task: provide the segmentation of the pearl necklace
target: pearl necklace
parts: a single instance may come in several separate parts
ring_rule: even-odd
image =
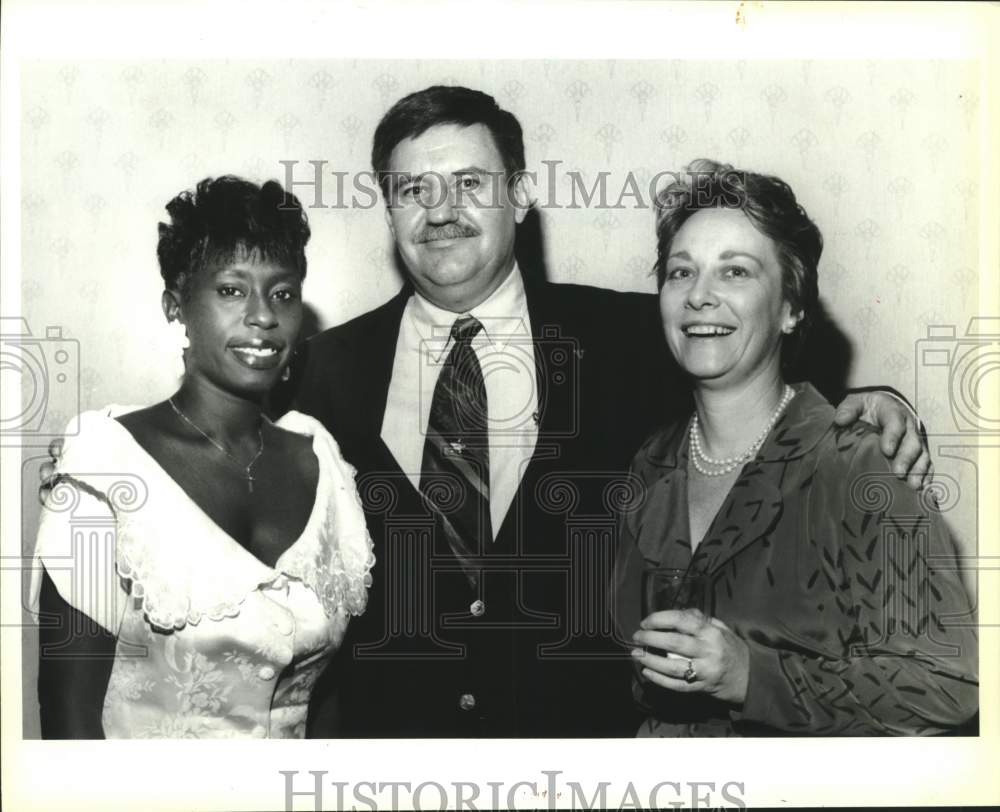
[[[779,403],[768,422],[749,448],[737,456],[720,459],[713,458],[704,453],[701,442],[697,412],[693,417],[690,426],[689,434],[690,440],[689,444],[692,451],[691,460],[696,470],[704,476],[722,476],[731,472],[748,460],[755,456],[763,444],[766,438],[791,400],[795,395],[795,390],[790,386],[786,384],[784,392]],[[718,467],[720,470],[710,470],[704,467],[702,463]]]

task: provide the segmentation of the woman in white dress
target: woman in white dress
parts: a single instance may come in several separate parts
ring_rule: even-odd
[[[349,617],[364,611],[373,555],[352,473],[331,436],[313,419],[293,411],[273,424],[264,416],[264,400],[289,363],[302,321],[302,286],[309,227],[300,203],[273,181],[260,186],[229,176],[203,181],[167,204],[171,224],[159,224],[158,258],[165,285],[161,306],[168,321],[182,326],[188,342],[182,386],[170,399],[146,408],[109,407],[81,414],[69,427],[40,523],[33,593],[40,610],[39,695],[43,738],[159,737],[303,737],[311,686],[343,639]]]

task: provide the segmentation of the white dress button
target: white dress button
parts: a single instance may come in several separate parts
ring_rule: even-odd
[[[482,600],[476,599],[470,606],[470,612],[475,617],[479,617],[485,614],[486,609],[485,604]]]
[[[462,694],[459,700],[459,706],[461,710],[466,711],[473,710],[476,706],[476,699],[474,695],[470,693]]]
[[[275,668],[266,665],[259,669],[258,676],[261,680],[265,681],[269,681],[275,677]]]

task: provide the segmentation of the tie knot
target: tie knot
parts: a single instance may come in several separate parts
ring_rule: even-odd
[[[451,330],[451,336],[455,342],[470,343],[482,328],[482,325],[475,317],[467,316],[456,320]]]

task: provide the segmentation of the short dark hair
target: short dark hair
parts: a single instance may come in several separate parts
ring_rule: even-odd
[[[791,188],[779,178],[735,169],[730,165],[701,158],[689,164],[684,173],[656,195],[657,258],[654,268],[659,289],[663,287],[671,244],[684,222],[699,210],[711,208],[740,209],[760,231],[774,242],[782,271],[782,293],[791,306],[793,313],[803,313],[794,335],[800,345],[818,309],[818,265],[823,246],[822,233],[797,201]]]
[[[207,178],[199,182],[195,190],[181,192],[165,206],[171,220],[170,224],[159,222],[157,253],[165,288],[183,293],[189,280],[202,269],[230,263],[240,256],[250,255],[296,269],[304,278],[306,271],[305,247],[310,237],[310,229],[306,215],[298,199],[273,180],[261,185],[227,174],[215,179]]]
[[[452,124],[465,127],[480,124],[488,128],[500,154],[506,172],[510,177],[524,170],[525,160],[522,128],[514,115],[500,107],[491,95],[464,87],[435,85],[406,96],[395,103],[379,122],[374,135],[372,153],[372,164],[379,184],[384,194],[387,190],[389,160],[393,150],[402,140],[418,137],[435,125]]]

